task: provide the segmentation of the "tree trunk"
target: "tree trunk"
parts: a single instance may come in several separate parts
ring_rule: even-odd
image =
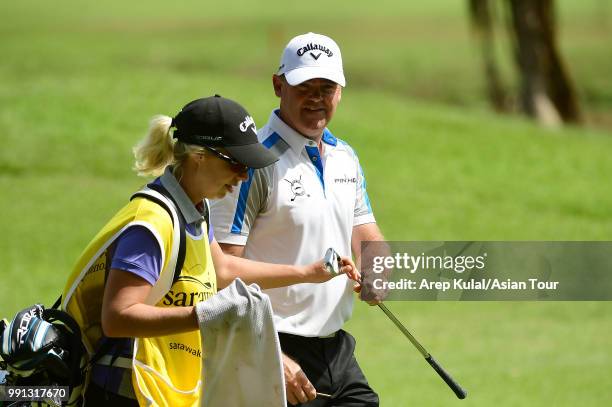
[[[547,125],[557,125],[561,121],[576,123],[582,121],[572,82],[565,68],[556,43],[556,32],[553,0],[509,0],[515,44],[515,56],[521,75],[521,100],[523,108],[527,114]]]
[[[499,112],[504,112],[509,110],[507,94],[502,83],[500,75],[496,63],[494,45],[493,21],[491,13],[489,0],[469,0],[469,8],[472,26],[475,33],[481,46],[480,48],[485,76],[487,83],[487,90],[489,102],[494,109]]]

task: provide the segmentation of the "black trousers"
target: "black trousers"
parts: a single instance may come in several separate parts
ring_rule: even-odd
[[[355,340],[347,331],[340,330],[332,338],[302,337],[283,333],[279,333],[279,337],[282,351],[297,362],[317,391],[332,395],[332,399],[320,397],[299,406],[316,407],[330,406],[345,407],[379,407],[379,397],[369,385],[354,356]]]

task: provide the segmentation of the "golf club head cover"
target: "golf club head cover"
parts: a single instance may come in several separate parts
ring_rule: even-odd
[[[43,367],[48,369],[60,376],[67,375],[67,367],[63,361],[66,357],[63,347],[63,337],[56,327],[43,319],[44,307],[38,303],[17,313],[9,325],[4,325],[0,337],[0,355],[10,370],[19,374],[24,377]]]

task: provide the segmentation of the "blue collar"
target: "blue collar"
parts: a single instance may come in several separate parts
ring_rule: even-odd
[[[277,132],[289,145],[295,152],[299,154],[307,144],[310,139],[304,136],[285,123],[280,117],[278,108],[271,113],[269,120],[269,123],[273,131]],[[333,146],[337,146],[337,138],[326,128],[323,132],[322,139],[326,144]]]
[[[338,142],[337,138],[326,128],[325,129],[322,136],[322,140],[326,143],[332,146],[336,146]]]

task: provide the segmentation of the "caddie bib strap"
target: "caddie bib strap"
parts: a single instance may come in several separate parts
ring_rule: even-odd
[[[172,283],[173,284],[178,280],[185,258],[186,245],[185,240],[185,220],[183,215],[180,211],[174,199],[168,191],[160,184],[153,184],[153,183],[146,186],[150,189],[156,191],[169,200],[165,202],[141,190],[133,195],[131,199],[138,197],[142,197],[156,203],[168,211],[174,221],[173,211],[177,216],[175,217],[178,221],[180,229],[180,240]],[[173,210],[169,208],[168,203],[173,205]],[[206,218],[208,224],[208,217],[207,219]]]

